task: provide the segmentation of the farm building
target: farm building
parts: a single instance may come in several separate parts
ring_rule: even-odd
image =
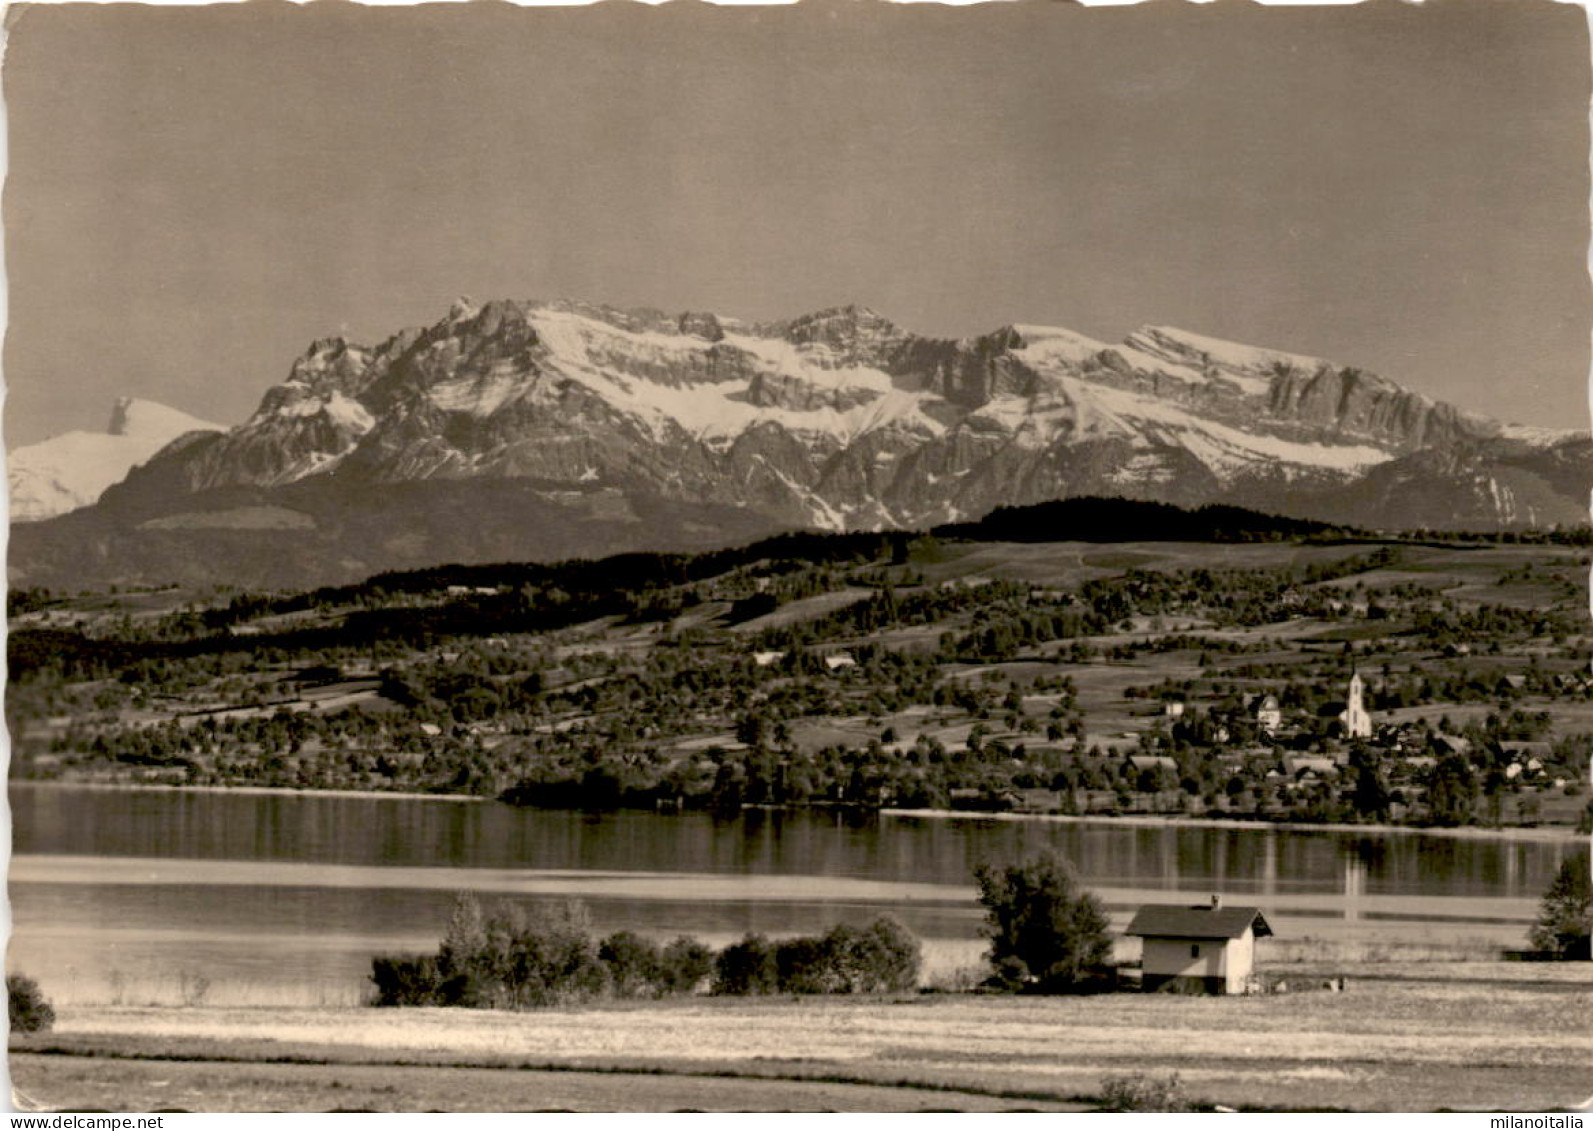
[[[1283,758],[1283,768],[1286,775],[1300,781],[1308,777],[1316,780],[1337,777],[1339,773],[1339,765],[1331,758],[1320,756],[1298,755]]]
[[[1178,769],[1177,762],[1171,757],[1159,755],[1151,755],[1135,754],[1127,757],[1125,761],[1126,768],[1125,772],[1132,774],[1142,773],[1148,771],[1176,774]]]
[[[1209,905],[1192,907],[1157,905],[1140,907],[1125,933],[1142,938],[1142,988],[1147,991],[1169,989],[1212,994],[1246,993],[1254,966],[1255,939],[1273,934],[1259,909],[1252,907],[1225,907],[1215,895]]]

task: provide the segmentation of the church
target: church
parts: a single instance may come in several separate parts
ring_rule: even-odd
[[[1364,704],[1364,682],[1359,672],[1353,672],[1347,688],[1347,699],[1345,708],[1338,716],[1343,726],[1344,736],[1348,738],[1371,738],[1373,731],[1371,717]]]

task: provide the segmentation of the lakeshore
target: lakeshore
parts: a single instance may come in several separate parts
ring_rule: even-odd
[[[275,786],[163,784],[107,781],[62,777],[50,779],[9,779],[8,788],[65,789],[112,792],[143,792],[165,794],[207,794],[272,797],[325,797],[329,798],[452,802],[477,804],[497,800],[489,797],[461,794],[389,790],[331,789],[302,789]]]
[[[1311,823],[1292,821],[1245,820],[1222,818],[1127,814],[1121,816],[994,812],[990,813],[935,809],[882,809],[881,816],[932,819],[968,819],[1150,828],[1200,828],[1261,831],[1270,830],[1307,833],[1316,832],[1363,835],[1417,835],[1476,840],[1513,840],[1537,842],[1556,842],[1587,838],[1568,826],[1501,827],[1462,826],[1446,827],[1384,824]]]
[[[1362,835],[1416,835],[1475,840],[1512,840],[1546,843],[1589,838],[1570,826],[1558,825],[1488,827],[1474,826],[1443,827],[1376,823],[1320,823],[1167,815],[1163,814],[1081,815],[940,809],[910,809],[884,808],[871,811],[881,818],[1021,822],[1129,828],[1200,828],[1257,831],[1320,832]],[[313,789],[267,786],[179,785],[61,779],[10,779],[9,788],[51,789],[59,788],[113,792],[145,792],[165,794],[203,794],[450,802],[480,804],[499,799],[472,795],[375,790]],[[743,811],[792,812],[791,808],[748,805]]]

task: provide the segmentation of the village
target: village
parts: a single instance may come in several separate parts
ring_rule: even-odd
[[[1151,728],[1119,736],[1134,747],[1080,780],[1098,786],[1104,771],[1111,789],[1072,791],[1072,779],[1064,775],[1059,788],[960,789],[951,793],[951,807],[1033,813],[1126,811],[1139,805],[1152,812],[1281,813],[1302,800],[1399,822],[1414,813],[1430,811],[1429,786],[1446,763],[1438,788],[1458,791],[1457,799],[1441,798],[1445,816],[1466,797],[1485,795],[1495,825],[1507,793],[1524,821],[1542,817],[1542,802],[1521,794],[1523,786],[1550,794],[1581,788],[1572,768],[1555,759],[1552,741],[1498,737],[1502,727],[1469,738],[1443,720],[1437,728],[1424,719],[1376,723],[1366,705],[1367,680],[1352,670],[1341,703],[1330,702],[1309,721],[1284,712],[1274,693],[1252,694],[1236,705],[1201,707],[1179,698],[1166,700]],[[1191,753],[1206,757],[1226,779],[1221,793],[1201,797],[1186,775]],[[1585,693],[1590,680],[1560,674],[1550,684],[1554,691]],[[1537,689],[1524,675],[1501,676],[1501,695]],[[1056,760],[1074,748],[1026,747],[1025,758]],[[1182,760],[1169,752],[1176,748],[1187,753]],[[1120,794],[1138,795],[1125,803]]]
[[[683,585],[579,590],[574,570],[539,588],[424,578],[424,588],[351,589],[345,598],[232,596],[203,605],[182,591],[39,601],[14,610],[12,720],[16,776],[174,784],[467,793],[545,807],[652,808],[824,805],[864,809],[1444,825],[1576,825],[1588,821],[1587,766],[1593,743],[1593,650],[1578,608],[1582,552],[1570,547],[1217,547],[940,544],[932,540],[845,563],[758,559]],[[129,643],[106,665],[108,641]]]

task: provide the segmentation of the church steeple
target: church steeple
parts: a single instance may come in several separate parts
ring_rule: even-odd
[[[1346,708],[1341,717],[1345,735],[1350,738],[1369,738],[1372,734],[1372,726],[1370,716],[1364,704],[1364,682],[1359,672],[1352,670],[1347,690]]]

